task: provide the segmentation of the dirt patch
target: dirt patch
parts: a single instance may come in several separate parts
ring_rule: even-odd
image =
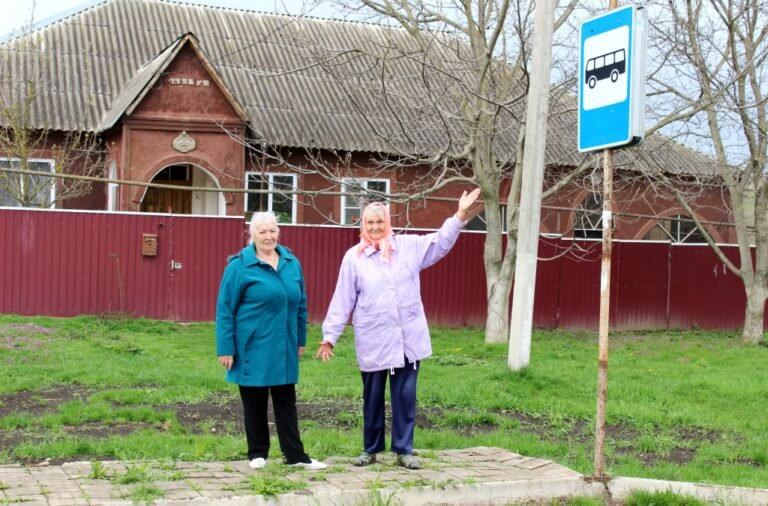
[[[11,323],[0,325],[0,349],[5,350],[26,350],[39,349],[45,345],[50,339],[50,337],[55,331],[43,326],[31,323]]]
[[[710,443],[718,441],[723,438],[723,434],[720,432],[700,427],[684,427],[679,430],[678,436],[681,440],[698,444],[705,441]]]
[[[623,445],[616,450],[619,455],[631,455],[642,461],[645,465],[652,466],[660,462],[669,462],[677,464],[687,464],[695,458],[698,447],[705,442],[711,443],[722,440],[724,433],[696,426],[689,426],[677,428],[665,429],[655,428],[654,432],[664,430],[685,445],[673,448],[668,454],[663,454],[639,451],[632,447],[632,443],[642,437],[644,432],[636,427],[626,424],[619,423],[606,425],[606,439]],[[568,442],[591,445],[594,438],[594,427],[591,421],[579,419],[567,421],[571,428],[563,433],[562,424],[558,424],[544,417],[536,417],[523,413],[501,409],[500,415],[519,421],[521,431],[532,433],[544,439],[552,441],[568,440]]]
[[[32,323],[10,323],[0,325],[0,337],[3,337],[19,335],[34,335],[32,334],[50,335],[55,334],[54,330],[43,326]]]
[[[741,464],[748,465],[754,467],[768,467],[768,462],[761,461],[755,460],[757,459],[742,457],[744,458],[739,458],[735,460],[736,463]]]
[[[696,449],[677,447],[672,449],[670,453],[665,455],[652,452],[644,452],[636,451],[631,448],[621,448],[617,450],[617,455],[628,455],[639,459],[645,466],[652,467],[659,463],[673,463],[679,465],[684,465],[692,461],[696,457]]]
[[[32,438],[29,434],[22,430],[7,430],[3,431],[0,431],[0,448],[6,449],[10,449],[24,442],[28,442]]]
[[[488,415],[470,410],[452,410],[431,406],[418,406],[416,425],[421,429],[435,429],[452,430],[466,436],[494,431],[499,427],[499,419],[515,420],[520,431],[532,434],[545,440],[590,445],[593,438],[592,421],[579,419],[555,420],[512,410],[498,410]],[[699,427],[684,427],[677,429],[664,429],[683,444],[665,454],[638,451],[632,444],[645,434],[638,428],[624,424],[614,424],[607,427],[607,438],[620,445],[616,450],[618,455],[632,455],[649,467],[665,461],[684,465],[695,458],[697,449],[702,443],[720,440],[724,434]],[[240,435],[244,434],[242,406],[239,398],[225,398],[190,404],[154,405],[155,410],[173,410],[180,425],[193,434],[233,434]],[[73,385],[63,385],[49,390],[34,392],[20,392],[0,397],[0,418],[15,413],[35,417],[54,412],[64,402],[86,399],[95,392]],[[323,427],[353,429],[362,425],[362,407],[360,401],[345,399],[327,399],[306,403],[297,403],[299,421],[312,422]],[[125,436],[143,429],[162,431],[169,430],[171,424],[141,423],[104,424],[96,422],[62,427],[63,431],[74,436],[93,438],[107,438],[113,436]],[[34,442],[43,438],[42,434],[22,429],[0,432],[0,448],[12,448],[26,442]],[[88,459],[94,456],[79,456],[55,460],[59,462]],[[268,411],[269,423],[274,426],[273,411],[270,405]],[[389,428],[391,408],[387,405],[387,424]],[[751,460],[745,464],[762,465]]]
[[[168,406],[156,406],[157,409],[173,409],[180,424],[192,433],[212,432],[225,433],[240,433],[244,432],[243,419],[243,409],[240,399],[231,399],[224,402],[212,401],[193,404],[176,404]],[[299,421],[312,421],[324,426],[348,428],[356,426],[360,407],[351,402],[330,401],[318,403],[296,403]],[[271,401],[268,410],[268,419],[270,424],[274,424],[274,416]]]
[[[185,428],[193,433],[213,432],[224,433],[243,432],[242,409],[240,402],[235,399],[224,403],[218,402],[205,402],[193,404],[176,404],[154,407],[158,409],[170,409],[175,411],[178,422]]]
[[[631,446],[631,442],[641,437],[642,432],[634,428],[624,425],[607,426],[607,437],[617,442],[629,442],[627,446],[618,450],[620,454],[632,455],[640,460],[647,466],[652,466],[663,461],[681,465],[691,462],[696,456],[698,447],[707,442],[711,443],[722,439],[723,433],[700,427],[692,426],[668,429],[669,434],[677,440],[687,445],[672,448],[668,455],[651,452],[643,452],[636,450]],[[658,428],[654,431],[662,431]]]
[[[156,406],[157,409],[173,409],[180,424],[192,433],[212,432],[233,434],[244,433],[242,404],[239,399],[232,399],[225,402],[212,401],[193,404],[178,404],[167,406]],[[356,402],[335,399],[311,403],[297,403],[298,418],[302,422],[310,421],[322,426],[347,429],[358,427],[362,424],[362,405]],[[438,424],[434,422],[446,416],[448,411],[432,407],[418,407],[416,425],[419,429],[431,429],[448,428],[443,424]],[[463,434],[492,431],[498,428],[496,424],[482,421],[473,425],[452,427]],[[270,403],[268,410],[269,424],[274,425],[274,414]],[[390,423],[391,406],[386,405],[386,421],[388,428]]]
[[[63,385],[48,390],[40,391],[22,391],[11,394],[0,396],[0,419],[14,413],[24,414],[35,417],[38,417],[44,414],[55,412],[61,404],[74,400],[80,400],[87,399],[91,392],[83,387],[72,385]]]
[[[125,436],[142,429],[158,430],[164,431],[169,429],[161,424],[155,424],[143,422],[132,422],[112,424],[106,424],[95,422],[89,422],[74,426],[63,426],[62,431],[69,435],[80,437],[97,438],[105,438],[115,436]]]

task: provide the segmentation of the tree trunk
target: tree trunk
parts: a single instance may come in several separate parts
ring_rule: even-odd
[[[753,343],[758,343],[764,338],[764,317],[766,300],[768,297],[768,293],[765,288],[765,283],[755,279],[746,292],[747,297],[744,324],[742,336],[743,341]]]
[[[483,190],[483,195],[485,207],[486,231],[483,253],[486,282],[487,311],[485,333],[485,343],[503,343],[507,342],[509,330],[509,297],[511,291],[516,244],[514,234],[509,234],[506,253],[503,246],[503,238],[501,214],[499,206],[498,188],[499,184],[495,177],[487,177],[480,185]]]
[[[488,299],[488,305],[485,338],[485,343],[489,344],[494,343],[506,343],[508,338],[509,330],[509,295],[511,287],[511,283],[499,280],[494,286]]]
[[[485,343],[507,343],[509,336],[509,332],[510,296],[513,280],[515,253],[516,249],[514,244],[512,248],[508,247],[500,274],[491,288],[488,293],[488,305],[485,338]],[[512,241],[512,237],[508,240]]]
[[[508,327],[508,318],[505,319],[507,303],[500,295],[504,290],[502,275],[503,254],[501,233],[491,231],[498,226],[498,218],[494,218],[490,209],[499,207],[497,202],[495,206],[492,201],[486,210],[486,233],[483,250],[486,284],[487,313],[485,331],[485,343],[498,343],[505,342],[506,336],[505,331]]]
[[[507,233],[507,245],[500,262],[495,263],[496,270],[491,274],[486,271],[487,293],[487,315],[486,322],[485,343],[508,343],[509,335],[510,295],[513,284],[517,246],[516,233]],[[502,242],[500,236],[495,241],[491,241],[498,249],[498,255],[502,256]],[[485,245],[488,247],[488,240]]]

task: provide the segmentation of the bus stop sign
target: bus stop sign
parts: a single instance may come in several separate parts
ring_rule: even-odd
[[[642,140],[644,131],[646,18],[644,9],[630,5],[584,20],[580,26],[580,55],[578,93],[579,108],[578,113],[578,151],[585,152],[635,144]]]

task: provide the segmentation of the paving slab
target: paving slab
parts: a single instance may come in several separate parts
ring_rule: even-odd
[[[606,486],[586,478],[578,472],[546,459],[524,456],[498,448],[477,447],[469,449],[422,452],[423,470],[406,470],[397,466],[393,455],[381,455],[377,464],[364,468],[352,466],[350,458],[329,458],[327,470],[313,472],[270,463],[263,470],[250,470],[247,461],[219,462],[103,462],[96,467],[87,461],[40,468],[12,465],[0,465],[0,504],[24,500],[24,505],[69,506],[94,505],[119,506],[140,502],[172,506],[215,504],[225,506],[279,505],[283,506],[324,505],[347,506],[367,504],[430,505],[474,505],[479,506],[516,503],[524,501],[546,501],[567,496],[591,496],[623,499],[633,490],[672,490],[710,500],[730,499],[737,504],[768,504],[768,490],[722,487],[617,477]]]
[[[172,505],[213,503],[239,505],[277,504],[282,505],[313,505],[318,504],[353,505],[390,498],[397,504],[478,504],[482,502],[554,497],[552,491],[566,495],[573,493],[600,494],[605,488],[587,483],[579,473],[551,461],[524,456],[498,448],[478,447],[466,449],[421,453],[423,470],[407,470],[397,466],[394,455],[382,454],[375,465],[365,468],[354,467],[349,458],[328,458],[328,470],[314,472],[270,465],[264,470],[251,470],[245,461],[223,462],[137,462],[103,461],[96,468],[91,462],[74,462],[56,466],[37,467],[8,465],[0,466],[0,478],[5,486],[0,501],[20,500],[54,506],[130,504],[135,501]]]

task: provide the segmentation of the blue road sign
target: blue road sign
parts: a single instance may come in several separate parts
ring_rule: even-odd
[[[629,5],[585,20],[580,27],[580,54],[578,94],[579,105],[578,118],[578,150],[584,152],[634,144],[642,140],[644,130],[643,119],[644,115],[645,49],[646,16],[644,9]]]

